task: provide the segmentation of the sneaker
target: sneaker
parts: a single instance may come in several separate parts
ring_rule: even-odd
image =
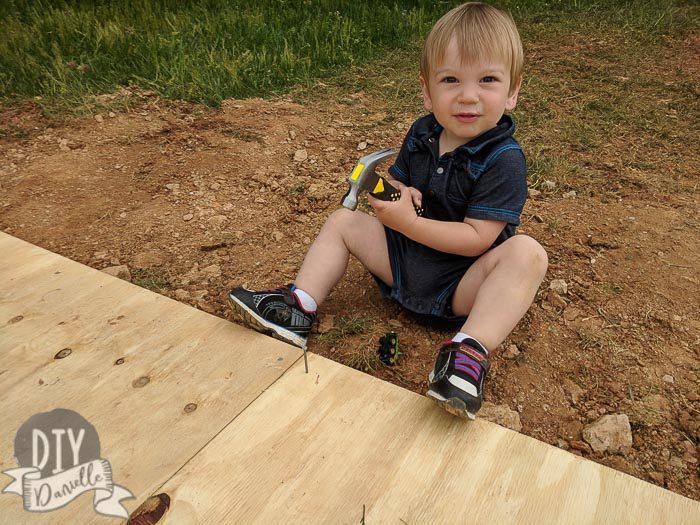
[[[304,310],[293,293],[293,284],[272,290],[262,291],[253,291],[239,287],[232,290],[229,294],[229,299],[235,313],[244,325],[266,334],[304,349],[306,348],[308,336],[317,314]]]
[[[427,395],[453,415],[475,419],[476,412],[480,409],[483,398],[483,385],[489,369],[489,363],[486,350],[474,339],[468,338],[460,342],[448,341],[444,343],[438,354],[434,369],[429,375],[429,390]]]

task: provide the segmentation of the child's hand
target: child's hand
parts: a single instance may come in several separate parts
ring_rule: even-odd
[[[401,184],[400,188],[401,196],[399,200],[393,202],[380,200],[368,195],[368,201],[374,210],[377,217],[383,225],[401,233],[407,234],[415,222],[418,218],[413,204],[417,195],[418,200],[422,197],[421,193],[417,189],[407,187]]]
[[[411,195],[412,201],[416,207],[422,207],[422,194],[417,188],[413,187],[409,187],[398,181],[392,180],[391,179],[390,183],[398,189],[406,188],[410,191]]]

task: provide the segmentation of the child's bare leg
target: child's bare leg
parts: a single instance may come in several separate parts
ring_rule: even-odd
[[[544,278],[548,264],[547,253],[536,240],[524,235],[516,235],[483,255],[468,270],[458,286],[453,297],[452,308],[456,315],[469,315],[461,331],[480,341],[487,349],[493,349],[500,345],[524,315],[531,304],[539,286]]]
[[[354,255],[368,270],[390,286],[393,282],[384,228],[376,218],[359,211],[352,211],[341,208],[329,217],[309,249],[294,284],[312,296],[318,305],[323,302],[332,288],[341,278],[346,270],[350,254]]]

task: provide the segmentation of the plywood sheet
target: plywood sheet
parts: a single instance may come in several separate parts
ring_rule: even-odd
[[[178,470],[301,356],[300,350],[51,253],[0,232],[0,427],[0,470],[16,467],[13,444],[14,436],[21,424],[34,414],[62,407],[78,412],[98,429],[102,453],[113,468],[114,482],[128,488],[138,499],[125,502],[130,511]],[[91,509],[91,496],[84,495],[64,508],[44,515],[24,512],[19,495],[0,494],[1,523],[51,522],[62,523],[105,521]],[[69,347],[71,355],[55,360],[55,354]],[[11,480],[0,475],[1,489]],[[197,404],[193,412],[183,410],[187,404]],[[145,385],[139,386],[139,378],[149,378]]]
[[[365,511],[366,523],[697,523],[700,516],[699,503],[488,422],[459,420],[440,410],[426,398],[314,355],[310,356],[310,375],[302,374],[298,364],[290,370],[196,456],[160,490],[171,496],[172,506],[166,517],[166,523],[359,523]]]

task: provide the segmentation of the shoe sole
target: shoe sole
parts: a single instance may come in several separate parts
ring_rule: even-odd
[[[305,339],[291,331],[277,325],[271,323],[258,315],[235,297],[229,294],[229,302],[231,303],[234,313],[240,322],[246,326],[264,334],[306,350],[307,346],[307,342]]]
[[[426,395],[433,400],[436,404],[451,414],[460,418],[474,420],[476,419],[476,415],[468,411],[464,402],[460,399],[455,397],[447,399],[438,393],[432,390],[429,390]]]

